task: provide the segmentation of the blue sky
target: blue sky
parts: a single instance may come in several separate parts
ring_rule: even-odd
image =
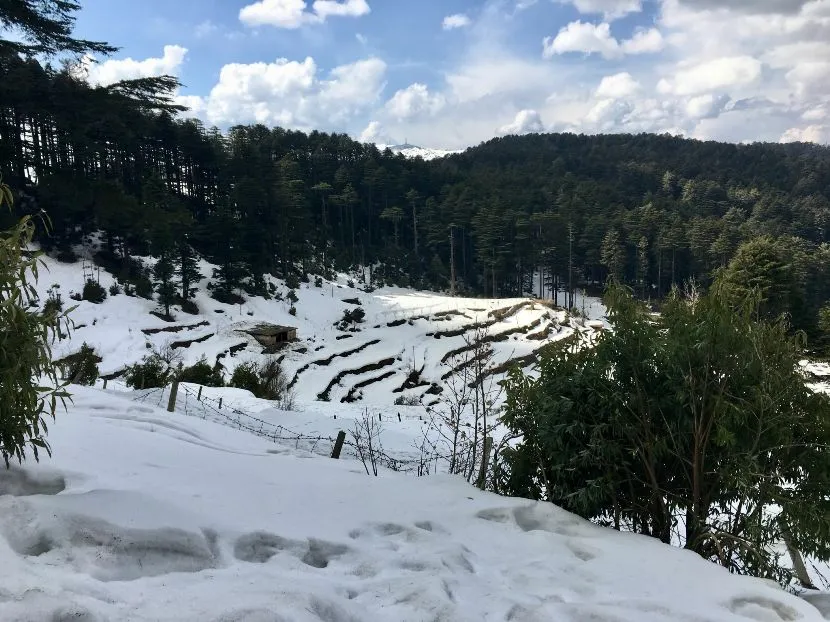
[[[768,140],[830,140],[830,43],[830,0],[739,0],[729,10],[712,0],[292,0],[84,0],[76,31],[81,36],[105,40],[122,48],[116,55],[89,65],[89,80],[99,82],[170,72],[182,80],[181,101],[209,125],[259,122],[308,130],[343,131],[374,142],[411,142],[437,148],[461,148],[501,134],[535,131],[618,132],[656,131],[735,141]]]

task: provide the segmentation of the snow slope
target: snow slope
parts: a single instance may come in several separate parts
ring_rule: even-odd
[[[452,154],[461,153],[461,151],[444,150],[420,147],[406,143],[399,145],[376,145],[382,152],[386,147],[395,153],[404,155],[407,158],[414,158],[419,157],[427,161],[445,157]]]
[[[85,341],[104,359],[99,366],[102,375],[117,374],[152,351],[174,347],[184,365],[191,365],[204,355],[210,364],[220,360],[229,379],[235,367],[244,361],[264,359],[263,348],[244,331],[264,322],[297,327],[299,341],[279,353],[301,408],[318,408],[323,397],[335,404],[350,402],[388,408],[400,396],[428,403],[436,399],[430,392],[448,370],[449,355],[465,345],[465,338],[472,335],[476,324],[488,324],[488,333],[499,338],[493,345],[495,352],[493,367],[531,355],[546,344],[578,333],[590,338],[591,326],[543,303],[526,299],[466,299],[391,287],[367,293],[343,276],[320,287],[304,282],[297,291],[296,316],[289,314],[290,302],[252,297],[241,305],[221,304],[208,296],[208,278],[201,280],[195,300],[200,314],[189,315],[174,307],[175,322],[168,323],[150,313],[158,308],[158,303],[122,294],[108,297],[102,304],[70,301],[69,294],[83,288],[82,264],[63,264],[47,258],[48,272],[42,272],[38,288],[43,302],[50,285],[58,283],[66,304],[78,305],[71,315],[77,328],[54,348],[57,358],[77,352]],[[355,329],[343,330],[336,326],[346,310],[363,309],[367,317]],[[421,372],[418,387],[400,389],[413,369]],[[106,289],[114,282],[113,276],[101,271],[100,282]],[[281,281],[271,280],[278,292],[287,296],[288,290]],[[212,267],[203,262],[201,273],[209,277]]]
[[[597,527],[553,506],[479,492],[462,481],[444,476],[417,478],[389,472],[368,478],[358,462],[320,458],[206,421],[162,411],[115,392],[73,387],[74,405],[49,429],[55,458],[0,473],[0,620],[7,622],[121,622],[334,622],[513,621],[682,622],[821,621],[818,609],[766,582],[734,576],[694,555],[647,538]]]

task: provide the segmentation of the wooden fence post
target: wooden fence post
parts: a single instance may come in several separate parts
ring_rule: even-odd
[[[339,459],[346,436],[346,432],[341,430],[338,434],[331,456],[332,459]]]
[[[200,401],[201,401],[202,390],[203,388],[200,384],[198,391],[197,400]]]
[[[221,410],[223,401],[223,399],[224,398],[220,397],[218,405],[219,410]]]
[[[104,378],[103,385],[103,389],[106,390],[107,388],[108,379],[106,378]]]
[[[167,408],[168,412],[174,412],[176,403],[177,395],[179,384],[178,380],[174,380],[171,386],[170,394]]]
[[[487,468],[489,463],[490,455],[492,448],[493,440],[491,436],[487,436],[484,441],[483,455],[477,482],[477,486],[480,490],[484,490],[486,481]]]

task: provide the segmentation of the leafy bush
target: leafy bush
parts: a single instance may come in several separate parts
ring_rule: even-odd
[[[394,405],[417,406],[421,405],[420,397],[415,395],[401,395],[394,400]]]
[[[229,385],[233,387],[246,390],[257,396],[260,392],[260,379],[259,368],[257,364],[253,362],[245,362],[236,367],[231,378]]]
[[[236,367],[230,382],[230,386],[247,390],[259,398],[278,402],[279,407],[285,410],[292,410],[294,406],[294,395],[288,388],[288,381],[278,360],[274,358],[269,358],[261,366],[254,362],[246,362]]]
[[[323,280],[321,276],[315,276],[314,281],[315,288],[316,287],[321,288],[323,285]]]
[[[167,385],[172,377],[171,368],[167,361],[164,360],[159,353],[154,353],[144,357],[141,363],[135,364],[128,369],[125,375],[125,381],[127,386],[139,389],[159,388]]]
[[[238,294],[228,289],[221,287],[215,287],[212,293],[212,297],[216,300],[224,304],[235,305],[243,304],[246,300]]]
[[[109,288],[109,295],[111,296],[115,296],[121,293],[121,289],[118,283],[117,282],[113,282]]]
[[[286,277],[285,282],[286,286],[291,290],[299,289],[300,285],[300,280],[297,274],[291,271]]]
[[[90,386],[94,385],[100,374],[98,366],[102,359],[95,352],[93,348],[86,343],[83,343],[80,351],[63,359],[61,363],[64,369],[64,376],[70,383],[75,384]]]
[[[355,283],[354,280],[350,279],[347,280],[347,285],[349,288],[353,288],[355,287]]]
[[[296,316],[297,312],[297,308],[292,305],[289,309],[289,314],[293,316]]]
[[[297,302],[298,301],[298,297],[294,289],[290,289],[286,297],[287,300],[292,303],[292,304]]]
[[[51,315],[57,315],[63,311],[63,301],[59,291],[60,285],[54,284],[49,288],[47,300],[44,305],[44,314]]]
[[[180,299],[179,302],[181,308],[183,312],[193,315],[198,315],[199,311],[198,305],[194,301],[190,299]]]
[[[185,367],[178,375],[180,381],[212,387],[220,387],[224,386],[224,380],[219,366],[211,366],[203,355],[197,363],[189,367]]]
[[[64,384],[59,379],[60,367],[53,361],[50,344],[67,322],[64,314],[29,312],[28,308],[37,296],[34,285],[37,280],[41,254],[26,255],[26,250],[32,242],[36,226],[31,216],[25,216],[8,230],[0,232],[0,306],[0,455],[8,468],[11,460],[23,461],[29,448],[37,461],[39,449],[51,453],[45,437],[47,431],[46,418],[55,416],[57,405],[67,397]],[[8,187],[0,182],[0,208],[4,203],[11,206],[14,197]]]
[[[521,441],[501,452],[498,490],[512,495],[547,500],[589,519],[679,544],[737,573],[773,578],[787,585],[791,572],[779,560],[774,544],[781,541],[821,560],[830,558],[830,532],[824,518],[830,510],[826,483],[830,465],[830,397],[806,387],[800,364],[805,345],[783,319],[760,319],[758,299],[743,300],[738,306],[729,282],[716,282],[708,294],[670,297],[660,316],[654,316],[626,290],[613,286],[605,296],[613,331],[604,332],[594,348],[563,348],[542,358],[538,380],[513,370],[507,385],[507,406],[501,420]]]
[[[154,288],[152,281],[146,274],[142,274],[142,275],[135,277],[133,281],[135,294],[143,299],[153,300]]]
[[[107,295],[106,289],[93,279],[86,279],[82,293],[82,299],[96,304],[100,304],[106,299]]]

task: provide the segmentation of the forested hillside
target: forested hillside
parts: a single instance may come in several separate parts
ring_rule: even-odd
[[[99,258],[145,295],[152,291],[151,278],[126,258],[131,254],[151,254],[164,259],[156,277],[164,297],[173,297],[173,274],[187,274],[195,250],[223,267],[215,277],[215,296],[232,300],[239,282],[250,292],[264,293],[262,275],[371,265],[373,282],[419,285],[499,296],[520,294],[542,284],[559,291],[605,280],[609,273],[630,284],[643,298],[658,299],[674,285],[693,277],[705,284],[719,267],[728,265],[743,242],[764,236],[754,249],[770,262],[766,276],[785,275],[793,292],[789,308],[801,326],[816,328],[821,307],[830,296],[821,279],[830,217],[830,150],[813,145],[733,145],[649,135],[580,136],[572,135],[535,135],[497,139],[456,155],[430,162],[411,159],[356,142],[345,135],[299,132],[257,125],[220,130],[206,128],[173,103],[174,78],[150,78],[94,88],[85,82],[73,61],[57,67],[41,64],[26,50],[8,43],[0,48],[0,167],[4,181],[20,193],[19,209],[45,209],[52,222],[51,234],[40,239],[49,250],[70,259],[73,246],[93,231],[105,231],[108,251]],[[183,276],[175,287],[187,298],[189,277]],[[81,48],[106,51],[105,45],[80,41]],[[746,261],[733,263],[739,279]]]

